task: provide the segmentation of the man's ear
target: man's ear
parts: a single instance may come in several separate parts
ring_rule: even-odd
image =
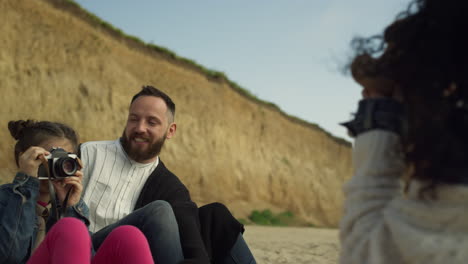
[[[177,126],[176,123],[171,123],[168,128],[166,136],[166,139],[170,139],[171,138],[175,135]]]

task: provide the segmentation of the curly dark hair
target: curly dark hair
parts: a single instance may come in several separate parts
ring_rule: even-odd
[[[360,64],[360,71],[369,77],[383,77],[393,81],[403,99],[407,114],[408,132],[401,138],[407,164],[411,171],[411,178],[423,180],[434,186],[440,183],[468,183],[468,132],[468,39],[465,35],[468,24],[468,0],[415,0],[410,3],[407,9],[398,15],[395,22],[388,26],[380,36],[353,39],[352,46],[356,55],[352,64]],[[366,56],[372,60],[362,60]]]
[[[67,125],[61,123],[46,121],[22,120],[8,121],[8,128],[13,138],[17,141],[15,145],[14,152],[15,160],[18,167],[18,162],[19,154],[25,151],[32,146],[37,146],[49,139],[55,137],[68,139],[72,145],[74,152],[76,152],[78,147],[78,137],[75,131]]]

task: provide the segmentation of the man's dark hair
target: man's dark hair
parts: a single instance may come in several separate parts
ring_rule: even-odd
[[[175,104],[171,98],[165,93],[158,89],[152,86],[143,86],[141,91],[134,95],[131,101],[131,105],[138,97],[143,96],[152,96],[161,98],[166,104],[168,109],[172,115],[173,120],[175,117]]]

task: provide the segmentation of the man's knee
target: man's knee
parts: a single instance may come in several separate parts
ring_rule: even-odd
[[[211,210],[217,213],[224,214],[230,214],[230,212],[228,208],[223,204],[218,202],[214,202],[214,203],[207,204],[199,208],[201,210]]]
[[[152,210],[156,212],[167,213],[173,213],[172,207],[171,206],[167,201],[161,200],[157,200],[150,203],[143,207],[144,209],[148,210]]]
[[[199,216],[202,221],[206,218],[210,218],[214,221],[223,221],[227,219],[234,219],[234,218],[229,210],[224,204],[217,202],[213,203],[207,204],[199,208]]]
[[[140,214],[144,218],[142,219],[145,223],[150,222],[159,226],[164,227],[177,226],[176,219],[173,210],[171,206],[168,202],[162,200],[158,200],[150,203],[138,210],[141,210]]]

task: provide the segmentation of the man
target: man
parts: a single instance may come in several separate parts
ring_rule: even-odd
[[[239,254],[247,259],[248,263],[254,260],[240,234],[242,227],[232,216],[226,208],[217,203],[201,210],[203,222],[208,223],[208,227],[200,227],[200,223],[197,206],[191,199],[188,191],[176,176],[167,169],[159,158],[159,154],[166,139],[171,139],[175,134],[177,127],[175,123],[175,104],[168,95],[151,86],[146,86],[131,99],[127,123],[121,138],[114,141],[100,141],[83,143],[80,149],[81,157],[85,165],[83,172],[85,176],[83,181],[84,189],[84,200],[90,208],[90,232],[95,232],[92,237],[95,250],[99,247],[109,233],[116,227],[122,225],[133,225],[139,228],[147,237],[154,260],[158,263],[179,263],[184,260],[191,263],[209,263],[211,259],[216,259],[215,254],[225,249],[219,249],[218,244],[224,245],[235,254]],[[230,239],[221,239],[222,235],[230,234]],[[209,245],[208,254],[204,244]]]

